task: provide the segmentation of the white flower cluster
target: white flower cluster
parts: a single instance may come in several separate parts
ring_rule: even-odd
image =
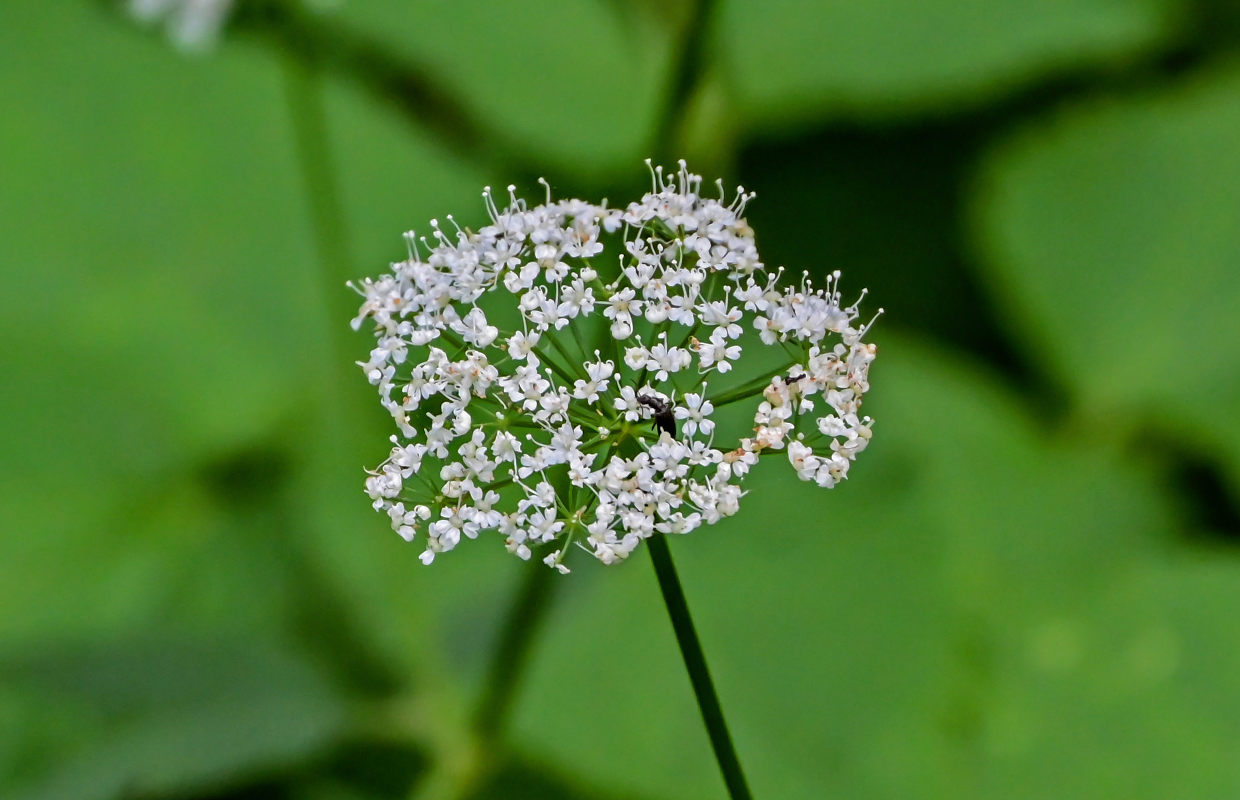
[[[795,287],[780,286],[782,271],[765,269],[742,213],[751,196],[739,190],[732,202],[700,196],[701,179],[681,164],[674,176],[652,168],[653,190],[622,210],[566,199],[529,207],[510,187],[508,208],[498,209],[488,188],[483,194],[491,223],[476,231],[431,222],[431,239],[406,234],[411,256],[379,278],[351,285],[365,298],[353,329],[372,319],[378,343],[361,366],[397,426],[389,456],[366,480],[366,492],[404,539],[424,541],[423,563],[484,532],[497,531],[509,551],[526,560],[539,549],[547,564],[565,573],[564,556],[575,544],[608,565],[625,559],[643,539],[659,534],[685,533],[738,512],[742,480],[761,455],[785,453],[800,478],[827,488],[846,478],[850,463],[870,440],[872,420],[859,414],[876,348],[862,340],[870,325],[857,326],[858,304],[842,306],[837,271],[817,290],[806,275]],[[720,447],[719,409],[746,400],[754,406],[751,434]],[[742,355],[755,350],[762,354],[746,367]]]

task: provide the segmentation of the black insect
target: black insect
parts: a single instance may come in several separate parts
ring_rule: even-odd
[[[637,395],[637,402],[651,409],[654,413],[653,418],[656,426],[660,431],[665,432],[674,437],[676,436],[676,426],[673,408],[668,402],[650,395]]]

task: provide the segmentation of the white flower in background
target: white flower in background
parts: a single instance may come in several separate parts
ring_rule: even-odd
[[[762,456],[784,453],[798,477],[828,488],[846,478],[850,464],[870,441],[872,420],[859,413],[876,347],[863,341],[871,323],[858,325],[858,302],[843,306],[837,271],[816,289],[806,273],[796,286],[781,286],[782,270],[766,270],[742,213],[751,196],[739,189],[730,203],[719,183],[719,199],[700,196],[701,179],[681,165],[674,177],[652,168],[653,190],[623,209],[564,199],[530,207],[508,187],[508,207],[498,208],[489,189],[482,192],[491,223],[477,231],[431,222],[431,239],[406,233],[411,258],[393,265],[390,273],[352,285],[364,298],[353,328],[372,320],[377,344],[361,367],[397,426],[389,457],[366,479],[366,492],[404,540],[422,540],[424,564],[468,539],[493,535],[522,560],[535,556],[564,573],[566,553],[582,548],[607,565],[624,560],[642,540],[660,533],[688,533],[739,511],[742,479]],[[749,408],[735,434],[721,410],[740,403]]]
[[[131,14],[140,21],[147,23],[163,22],[169,35],[177,46],[188,51],[206,50],[215,43],[235,0],[130,0],[129,7]]]
[[[148,24],[162,23],[175,45],[186,52],[200,52],[208,50],[216,44],[231,12],[242,0],[128,0],[127,6],[130,14],[141,23]],[[315,11],[327,11],[337,6],[340,0],[300,0],[300,6]]]

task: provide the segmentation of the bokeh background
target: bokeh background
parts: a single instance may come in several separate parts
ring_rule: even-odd
[[[479,187],[549,178],[558,194],[628,201],[648,184],[644,156],[686,157],[695,171],[758,191],[748,213],[766,262],[822,273],[836,268],[887,312],[872,335],[882,351],[873,371],[874,442],[840,489],[817,491],[775,464],[756,472],[740,516],[672,544],[742,760],[758,798],[1236,798],[1240,787],[1240,13],[1229,0],[798,0],[484,2],[345,0],[331,8],[242,0],[217,45],[190,55],[109,2],[8,0],[0,4],[0,695],[0,796],[16,800],[203,799],[376,800],[411,797],[692,800],[724,795],[646,558],[611,569],[583,562],[541,599],[528,659],[490,665],[530,567],[479,543],[424,566],[367,506],[361,470],[386,456],[387,419],[354,367],[370,340],[347,329],[356,301],[343,284],[404,256],[401,232],[453,211],[464,224],[484,219]],[[472,754],[470,729],[489,669],[513,698],[499,737]]]

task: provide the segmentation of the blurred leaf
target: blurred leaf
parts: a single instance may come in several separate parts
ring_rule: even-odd
[[[140,35],[121,18],[86,4],[0,4],[0,94],[22,112],[0,128],[0,146],[11,165],[0,188],[0,213],[11,268],[0,308],[4,380],[21,390],[0,394],[5,446],[0,452],[0,498],[9,535],[0,539],[0,637],[7,645],[121,638],[155,625],[201,635],[276,636],[295,623],[303,640],[331,643],[342,663],[356,657],[340,629],[361,619],[362,640],[377,642],[405,681],[441,644],[428,618],[456,621],[473,606],[418,580],[416,553],[393,559],[398,540],[361,494],[362,469],[386,455],[382,415],[351,361],[364,357],[370,341],[360,334],[342,348],[357,298],[343,286],[345,276],[376,272],[404,251],[401,231],[471,202],[481,218],[480,178],[414,137],[388,113],[342,87],[329,87],[328,110],[359,262],[325,276],[317,263],[293,147],[280,62],[252,49],[225,46],[208,58],[184,60],[164,40]],[[0,758],[70,746],[76,737],[53,728],[0,742]],[[116,736],[109,759],[132,763],[151,727]],[[306,576],[324,577],[347,606],[326,608],[322,584]],[[341,406],[366,396],[369,415]],[[74,776],[106,768],[84,761]],[[451,602],[456,612],[440,615],[437,603]]]
[[[1003,365],[1009,376],[1022,371],[1002,330],[998,329],[962,239],[963,185],[972,174],[981,142],[994,138],[990,127],[975,115],[961,115],[916,125],[872,127],[844,123],[825,127],[796,138],[785,137],[747,147],[741,163],[742,183],[759,198],[746,209],[747,220],[761,236],[759,244],[766,263],[810,270],[822,277],[837,268],[843,268],[843,290],[851,299],[865,287],[895,324]]]
[[[729,0],[723,8],[720,51],[729,55],[727,79],[735,86],[737,107],[750,124],[770,131],[825,115],[904,115],[977,101],[1028,83],[1044,75],[1131,57],[1165,40],[1171,32],[1170,17],[1178,5],[1174,0],[1045,0],[1034,4],[1017,0],[879,0],[875,2],[775,0],[763,3]]]
[[[974,201],[993,286],[1043,369],[1071,393],[1084,427],[1107,432],[1118,427],[1147,443],[1149,429],[1181,439],[1230,465],[1234,489],[1240,498],[1240,347],[1234,312],[1240,305],[1240,231],[1235,211],[1240,205],[1240,69],[1232,63],[1157,92],[1076,107],[1009,140],[992,152]]]
[[[1178,555],[1133,571],[1097,602],[1027,626],[995,631],[1006,655],[991,687],[987,718],[977,755],[985,757],[977,795],[1033,799],[1048,797],[1230,797],[1240,785],[1240,768],[1235,744],[1240,733],[1237,677],[1240,673],[1240,638],[1235,634],[1234,615],[1240,604],[1240,566],[1230,560],[1205,560]]]
[[[1115,607],[1135,574],[1148,570],[1172,528],[1168,507],[1150,480],[1118,459],[1049,437],[1015,400],[971,370],[897,339],[885,348],[874,373],[876,438],[847,485],[831,493],[800,483],[779,459],[758,469],[738,520],[673,543],[684,582],[743,762],[758,797],[960,797],[991,781],[994,729],[1021,710],[1026,697],[1006,697],[1006,675],[1025,671],[1026,645],[1059,620]],[[722,789],[645,555],[636,563],[595,575],[579,575],[559,615],[522,705],[516,741],[526,750],[622,789],[654,797],[715,798]],[[1031,746],[1002,763],[1007,786],[1030,785],[1039,796],[1064,795]],[[1154,741],[1163,716],[1144,706],[1139,692],[1130,698],[1136,742]],[[1106,675],[1110,645],[1090,626],[1086,660]],[[1094,677],[1070,668],[1059,677],[1077,692],[1087,691]],[[1083,777],[1110,768],[1083,753],[1075,767]],[[1176,773],[1192,786],[1194,766],[1186,762]],[[1063,733],[1048,724],[1039,747]],[[1201,746],[1222,745],[1201,728]],[[1055,710],[1038,708],[1052,722]]]
[[[75,696],[86,709],[105,712],[99,735],[59,760],[46,775],[4,793],[15,800],[101,800],[124,794],[172,793],[211,784],[237,781],[239,776],[282,766],[316,752],[341,731],[345,712],[332,687],[299,656],[269,642],[186,640],[175,638],[116,641],[96,647],[54,649],[40,654],[4,657],[0,663],[5,682],[18,682],[62,699]]]
[[[304,528],[325,529],[346,548],[357,517],[376,524],[368,540],[388,542],[360,492],[362,468],[385,455],[380,424],[329,438],[323,428],[354,424],[346,419],[321,419],[323,400],[347,379],[358,397],[372,394],[351,363],[371,346],[363,334],[351,338],[352,353],[333,348],[334,330],[345,336],[357,299],[342,285],[345,275],[377,271],[404,250],[401,231],[471,202],[481,217],[480,177],[438,157],[433,144],[417,141],[381,110],[336,87],[329,96],[334,150],[338,154],[361,263],[324,278],[316,262],[289,129],[280,64],[255,51],[227,47],[207,58],[185,61],[162,40],[140,36],[123,21],[84,4],[57,4],[29,14],[19,2],[0,8],[0,91],[23,111],[0,131],[0,144],[14,165],[0,194],[12,270],[0,307],[5,378],[23,389],[0,396],[7,445],[0,452],[6,525],[21,533],[0,541],[1,635],[40,638],[140,626],[166,603],[173,586],[181,603],[202,603],[212,581],[227,583],[246,573],[229,559],[280,557],[280,548],[316,541]],[[334,483],[326,501],[357,511],[354,518],[277,506],[288,481],[299,481],[305,452],[346,470],[349,480]],[[211,466],[263,448],[275,454],[232,483],[216,481]],[[280,581],[260,569],[244,578],[252,592],[279,594]],[[28,77],[33,73],[66,77],[55,93]],[[229,528],[251,528],[222,552]],[[295,457],[292,476],[270,466]],[[409,619],[393,617],[382,625],[408,625]],[[219,591],[243,603],[244,591]],[[355,578],[373,586],[373,574]]]
[[[651,35],[636,37],[615,21],[614,13],[598,0],[518,4],[432,0],[412,4],[395,0],[345,4],[338,13],[343,20],[375,34],[396,51],[405,53],[492,126],[507,133],[506,139],[524,142],[545,157],[588,175],[606,174],[618,167],[629,168],[645,157],[666,61],[667,39]],[[500,175],[497,186],[504,186],[513,177]]]
[[[306,404],[302,381],[321,363],[329,363],[328,336],[348,325],[325,310],[355,305],[342,280],[362,266],[324,277],[317,266],[290,132],[280,63],[250,50],[232,49],[192,62],[181,59],[161,40],[148,40],[93,9],[63,3],[28,15],[5,5],[0,91],[24,112],[0,132],[0,144],[20,168],[9,174],[0,201],[6,219],[23,221],[5,227],[14,264],[0,335],[29,346],[8,348],[5,368],[29,391],[5,397],[5,415],[38,423],[11,426],[16,437],[0,458],[22,458],[21,467],[55,475],[67,445],[109,453],[109,474],[123,468],[122,478],[169,467],[204,452],[215,454],[282,425]],[[358,255],[373,271],[404,250],[400,231],[442,211],[444,203],[474,202],[481,216],[480,179],[437,161],[433,146],[393,134],[371,107],[346,96],[334,133],[349,203],[360,222]],[[49,324],[45,307],[26,301],[49,288],[54,283],[57,307],[73,311],[62,323]],[[53,93],[27,76],[32,72],[75,76]],[[52,359],[70,365],[67,375],[47,368]]]

